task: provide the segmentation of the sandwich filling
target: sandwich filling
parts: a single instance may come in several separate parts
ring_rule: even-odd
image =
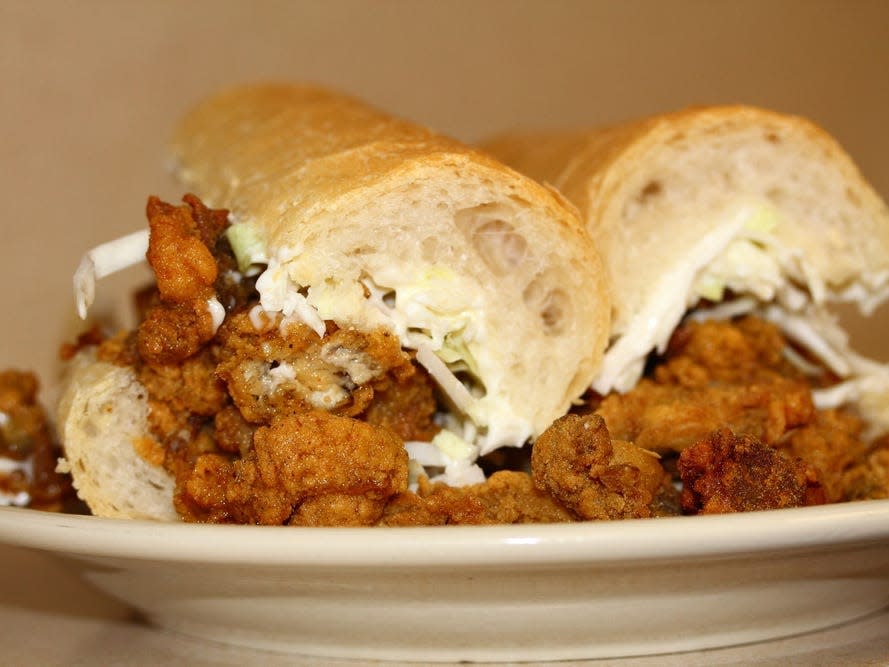
[[[711,213],[716,221],[710,232],[692,243],[685,254],[648,290],[640,308],[623,326],[616,327],[615,337],[592,388],[603,394],[613,390],[625,393],[637,384],[651,351],[663,353],[672,333],[690,309],[696,319],[729,318],[751,313],[777,324],[790,340],[805,349],[841,379],[841,384],[815,392],[815,401],[822,409],[854,404],[864,412],[874,436],[889,431],[889,367],[856,354],[849,345],[847,337],[826,307],[832,301],[855,301],[867,315],[889,295],[889,274],[870,276],[841,290],[828,287],[800,252],[790,248],[779,232],[789,223],[773,205],[754,198],[742,199]]]
[[[429,319],[421,332],[406,326],[416,349],[405,349],[397,325],[417,303],[406,297],[424,291],[364,278],[362,299],[397,324],[364,330],[326,319],[335,290],[319,298],[302,289],[292,308],[274,300],[276,282],[259,290],[269,269],[233,250],[227,211],[207,209],[196,197],[186,196],[182,207],[150,199],[148,258],[157,283],[138,295],[140,322],[137,329],[108,338],[92,330],[65,353],[129,368],[148,397],[148,431],[132,444],[141,458],[163,469],[172,480],[174,512],[186,521],[315,526],[480,524],[618,519],[770,509],[879,497],[889,494],[886,437],[870,442],[862,417],[816,397],[849,391],[831,365],[785,336],[766,318],[728,312],[740,301],[727,302],[719,318],[689,317],[670,334],[661,353],[648,358],[645,376],[626,393],[589,394],[511,461],[502,450],[480,458],[467,422],[449,415],[471,413],[474,387],[458,377],[473,374],[474,352],[452,333],[470,324],[452,315],[452,323]],[[103,266],[101,251],[91,259],[98,273]],[[726,293],[738,288],[728,279]],[[449,380],[461,386],[441,389]]]
[[[374,335],[385,330],[407,352],[413,366],[435,384],[438,403],[434,416],[435,431],[428,437],[405,437],[413,472],[423,471],[454,486],[480,482],[485,478],[475,459],[503,445],[520,446],[533,434],[529,421],[518,414],[498,389],[503,379],[497,363],[490,359],[490,340],[482,322],[472,314],[480,307],[471,284],[444,266],[430,265],[413,275],[402,275],[393,270],[380,270],[371,275],[331,277],[323,282],[303,286],[292,260],[300,254],[295,248],[281,248],[272,254],[257,231],[248,223],[230,223],[228,218],[217,233],[228,254],[224,276],[231,283],[250,286],[251,300],[243,315],[257,333],[275,329],[285,339],[295,331],[310,331],[321,341],[320,358],[326,366],[327,381],[306,390],[303,398],[315,409],[336,410],[353,390],[385,375],[387,368],[336,342],[330,331],[342,328]],[[150,243],[160,247],[157,225],[149,232],[132,234],[93,249],[84,258],[74,277],[79,312],[84,315],[94,296],[95,280],[150,256]],[[205,339],[215,336],[233,307],[223,304],[212,289],[206,289],[193,302],[197,319],[207,320]],[[262,373],[264,388],[273,391],[298,383],[306,386],[303,369],[286,359],[265,359],[271,366]],[[191,206],[203,206],[195,199]]]

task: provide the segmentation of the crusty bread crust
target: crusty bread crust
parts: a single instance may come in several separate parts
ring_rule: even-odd
[[[58,469],[70,473],[78,495],[96,516],[133,519],[179,520],[173,505],[174,480],[162,466],[147,460],[139,453],[146,448],[139,446],[149,437],[147,392],[130,369],[98,361],[90,351],[81,351],[70,364],[58,409],[57,418],[65,453]]]
[[[383,114],[353,99],[314,87],[266,85],[233,89],[205,101],[186,117],[174,135],[173,150],[182,182],[211,205],[229,208],[235,221],[249,223],[261,232],[295,284],[312,287],[335,281],[356,284],[365,277],[386,288],[408,277],[442,273],[459,277],[454,290],[476,294],[471,310],[474,331],[487,353],[478,370],[487,392],[509,403],[532,423],[534,436],[564,412],[589,383],[599,363],[609,332],[610,304],[603,265],[573,209],[559,195],[477,151],[418,126]],[[328,318],[363,329],[379,323],[371,320],[373,308],[338,311],[334,304]]]
[[[707,216],[735,197],[754,196],[770,203],[785,215],[775,233],[787,247],[799,250],[827,288],[839,293],[856,284],[863,288],[846,294],[870,306],[869,298],[889,284],[889,208],[859,172],[851,158],[829,134],[807,119],[748,106],[698,107],[606,128],[558,133],[509,134],[486,143],[485,148],[513,167],[561,190],[579,209],[606,262],[614,287],[615,318],[613,332],[620,333],[639,307],[647,288],[673,258],[681,257],[687,244],[705,234],[713,220]]]

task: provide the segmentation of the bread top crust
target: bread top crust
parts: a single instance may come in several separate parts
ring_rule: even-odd
[[[565,199],[557,192],[534,183],[488,155],[416,124],[385,114],[353,98],[318,87],[275,84],[230,89],[207,100],[191,111],[177,127],[170,147],[182,182],[200,188],[200,194],[210,206],[229,205],[236,219],[253,219],[267,231],[270,243],[280,245],[297,235],[296,226],[310,223],[316,211],[332,202],[360,198],[380,188],[441,175],[440,170],[461,169],[477,171],[544,213],[563,235],[576,241],[589,264],[596,264],[596,250],[582,238],[582,224]]]
[[[528,432],[493,438],[513,445],[544,430],[588,385],[608,341],[610,302],[602,261],[573,208],[558,194],[477,151],[411,123],[391,117],[349,97],[314,87],[270,84],[233,89],[211,98],[189,113],[174,134],[173,151],[181,180],[211,206],[230,208],[233,220],[253,227],[265,240],[269,270],[283,270],[292,286],[303,287],[323,318],[363,329],[386,324],[359,289],[370,283],[405,299],[422,287],[430,310],[461,316],[463,334],[486,392],[478,411],[491,410],[484,402],[506,404],[529,422]],[[407,347],[414,347],[408,332],[419,325],[405,322],[398,333]]]
[[[775,231],[782,242],[799,251],[829,289],[840,291],[858,281],[870,292],[882,290],[889,281],[889,209],[838,142],[820,127],[806,118],[743,105],[692,108],[607,127],[555,133],[508,134],[491,141],[484,147],[520,171],[560,189],[580,210],[614,277],[619,267],[632,266],[639,285],[652,282],[665,257],[681,256],[687,241],[704,235],[714,222],[708,215],[733,199],[753,197],[778,209],[785,217]],[[657,256],[642,256],[633,249],[641,238],[654,238]],[[618,308],[634,301],[617,280],[614,297]],[[637,215],[645,206],[662,215]],[[673,186],[678,192],[673,202],[666,202]]]

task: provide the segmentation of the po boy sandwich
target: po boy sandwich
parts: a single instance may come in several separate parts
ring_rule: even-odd
[[[889,496],[889,367],[856,354],[829,307],[834,302],[853,302],[867,315],[889,296],[889,209],[834,139],[805,119],[747,106],[691,109],[600,129],[554,133],[511,134],[489,142],[485,149],[519,170],[557,188],[577,206],[605,261],[613,300],[611,341],[591,387],[588,408],[603,419],[611,436],[660,453],[681,479],[683,513],[761,509],[816,502]],[[782,460],[797,468],[779,470]]]
[[[258,523],[374,523],[386,502],[422,472],[457,486],[485,479],[475,460],[501,447],[517,447],[540,434],[592,381],[607,341],[611,307],[601,260],[570,205],[555,193],[474,150],[339,94],[312,87],[264,85],[229,90],[200,103],[176,128],[172,147],[176,174],[190,193],[178,207],[152,198],[147,207],[149,229],[90,250],[75,276],[75,290],[82,315],[93,298],[96,279],[147,257],[157,277],[157,287],[143,295],[140,328],[109,339],[89,333],[70,351],[71,369],[59,411],[59,427],[74,485],[96,515]],[[339,510],[346,520],[328,520]]]

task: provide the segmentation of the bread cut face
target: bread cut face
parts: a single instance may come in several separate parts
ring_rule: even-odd
[[[580,209],[587,228],[602,252],[612,289],[614,309],[611,346],[592,386],[601,391],[626,390],[635,385],[649,351],[662,348],[686,310],[704,300],[717,303],[732,294],[736,311],[771,304],[764,312],[798,337],[821,340],[816,344],[838,364],[833,368],[847,378],[860,366],[836,340],[836,332],[820,331],[813,312],[832,300],[854,301],[867,313],[889,294],[889,210],[846,153],[825,131],[803,118],[745,106],[690,109],[602,129],[502,136],[485,145],[493,154],[524,173],[555,186]]]
[[[157,461],[150,461],[146,456],[151,450],[148,422],[148,394],[131,369],[96,360],[92,351],[81,351],[70,364],[58,408],[58,422],[66,457],[60,461],[60,471],[70,473],[78,495],[89,507],[94,515],[111,518],[144,519],[173,521],[179,518],[173,506],[174,480]]]
[[[303,321],[323,334],[323,319],[363,330],[388,326],[440,382],[483,453],[504,445],[519,445],[543,431],[588,386],[598,366],[608,337],[610,303],[601,259],[572,208],[559,195],[482,154],[418,126],[388,116],[350,98],[313,87],[266,85],[233,89],[205,101],[186,117],[174,135],[173,152],[181,181],[211,206],[229,208],[234,225],[230,234],[242,262],[261,272],[257,284],[263,310]]]

